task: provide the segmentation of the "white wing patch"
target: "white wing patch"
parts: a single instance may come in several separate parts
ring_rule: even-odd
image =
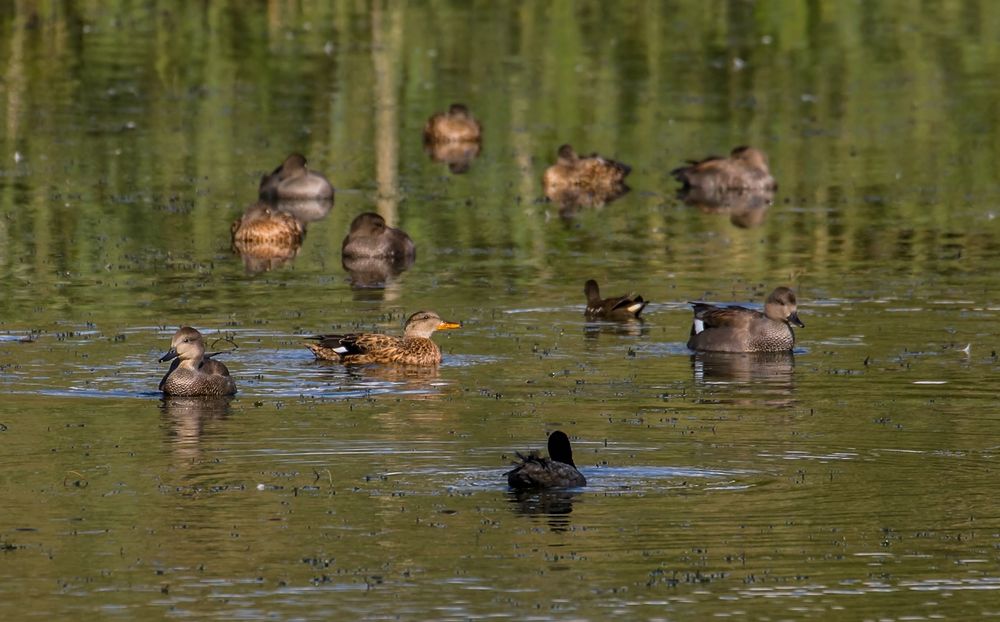
[[[338,346],[340,347],[333,348],[333,351],[339,354],[345,354],[349,352],[348,348],[347,348],[343,346]]]
[[[695,318],[693,322],[694,322],[694,330],[695,334],[699,334],[704,331],[704,324],[703,320]]]

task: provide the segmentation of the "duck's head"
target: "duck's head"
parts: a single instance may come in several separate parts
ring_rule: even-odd
[[[548,438],[548,451],[550,459],[575,467],[576,466],[573,460],[571,444],[567,435],[559,429],[551,433]]]
[[[576,163],[579,157],[570,144],[564,144],[558,148],[558,163],[564,165],[572,165]]]
[[[740,146],[733,149],[730,155],[733,159],[741,161],[755,169],[767,171],[769,166],[766,154],[762,150],[747,146]]]
[[[594,279],[589,279],[585,284],[584,292],[589,302],[590,301],[600,301],[600,292],[598,284]]]
[[[366,212],[359,215],[352,221],[350,229],[350,234],[373,235],[378,235],[386,229],[386,222],[382,216],[373,212]]]
[[[469,116],[469,111],[467,107],[463,104],[459,103],[453,103],[449,108],[448,112],[450,116],[461,117],[465,118]]]
[[[785,322],[798,327],[804,327],[804,323],[797,317],[797,302],[794,292],[789,288],[781,286],[775,289],[767,298],[765,302],[765,315],[772,319]]]
[[[404,334],[407,337],[418,337],[429,338],[436,330],[448,330],[461,328],[461,323],[443,321],[437,313],[433,311],[418,311],[410,316],[405,323]]]
[[[307,160],[301,153],[292,153],[284,161],[280,168],[280,178],[286,179],[304,174],[307,170]]]
[[[199,331],[189,326],[184,326],[175,333],[172,339],[169,351],[158,360],[163,362],[177,358],[183,361],[201,358],[204,354],[205,350],[203,339]]]

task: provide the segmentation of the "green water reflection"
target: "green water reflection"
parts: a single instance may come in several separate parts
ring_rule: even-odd
[[[997,3],[827,2],[30,2],[0,5],[0,491],[0,617],[380,618],[698,619],[721,615],[755,619],[976,618],[994,614],[1000,580],[996,470],[1000,419],[995,397],[1000,243],[997,128],[1000,8]],[[337,187],[331,214],[309,223],[301,247],[283,261],[254,269],[232,250],[230,226],[257,198],[257,181],[296,150]],[[796,287],[804,328],[792,360],[692,357],[685,347],[692,298],[758,303],[778,283]],[[346,369],[314,362],[299,335],[360,328],[393,331],[419,307],[466,322],[462,330],[436,336],[446,360],[438,370]],[[765,149],[780,187],[772,203],[738,214],[697,209],[677,199],[672,167],[741,144]],[[241,388],[232,402],[164,401],[153,391],[165,368],[155,362],[180,323],[238,345],[225,359]],[[540,175],[563,142],[631,164],[630,194],[567,219],[541,197]],[[377,211],[417,241],[417,262],[381,288],[352,288],[339,251],[351,220],[362,211]],[[505,491],[502,475],[514,451],[538,447],[555,427],[569,432],[591,487],[579,493],[520,499]],[[465,102],[485,126],[482,151],[462,176],[427,157],[420,136],[426,117],[456,101]],[[596,277],[608,295],[635,290],[651,301],[642,326],[586,326],[582,283]]]

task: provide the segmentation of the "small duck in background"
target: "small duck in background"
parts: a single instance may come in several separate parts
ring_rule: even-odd
[[[585,311],[585,317],[589,320],[607,320],[618,321],[638,319],[648,302],[644,300],[642,296],[630,293],[621,296],[601,299],[598,283],[591,278],[585,284],[584,292],[587,298],[587,305]]]
[[[631,167],[623,163],[601,157],[595,153],[588,156],[579,156],[570,144],[564,144],[558,150],[557,162],[547,168],[543,176],[543,188],[547,199],[565,206],[591,206],[598,207],[627,193],[629,189],[623,180],[631,171]]]
[[[211,359],[219,353],[206,354],[203,338],[200,332],[189,326],[183,326],[173,336],[169,351],[160,358],[159,362],[174,361],[159,383],[159,390],[167,395],[187,397],[198,396],[221,396],[232,395],[237,392],[236,384],[225,364]]]
[[[445,143],[454,142],[459,143],[480,142],[482,131],[481,124],[472,115],[466,105],[459,103],[452,103],[447,112],[434,114],[426,122],[423,133],[425,144],[432,143]]]
[[[739,306],[718,306],[701,302],[689,302],[693,305],[694,317],[687,347],[697,351],[733,352],[773,352],[791,350],[796,342],[792,326],[805,327],[797,314],[797,301],[794,293],[790,288],[782,286],[775,289],[766,299],[763,313],[755,310]]]
[[[295,258],[300,250],[305,234],[305,224],[296,217],[265,201],[259,201],[249,207],[231,226],[232,248],[241,258],[248,273],[257,273],[273,269]]]
[[[534,450],[526,456],[517,451],[516,455],[522,460],[515,468],[505,473],[509,487],[519,489],[542,489],[580,487],[586,485],[586,478],[577,469],[573,460],[571,444],[567,435],[559,429],[549,435],[547,443],[549,458],[540,457]]]
[[[440,349],[430,338],[435,331],[462,328],[460,323],[443,321],[438,314],[432,311],[417,311],[406,320],[403,337],[374,333],[332,334],[309,337],[320,342],[316,344],[305,344],[314,354],[317,359],[334,361],[351,365],[361,365],[373,363],[431,366],[440,364],[442,357]]]
[[[434,161],[448,164],[451,173],[460,174],[467,172],[472,162],[479,154],[481,149],[482,131],[480,122],[474,118],[464,104],[453,103],[447,112],[434,114],[426,122],[423,133],[425,150]]]
[[[396,258],[403,259],[415,257],[415,245],[412,239],[402,230],[388,226],[384,218],[379,214],[372,212],[366,212],[359,215],[352,221],[349,234],[345,237],[342,243],[342,255],[346,258],[384,258],[389,259]]]
[[[733,149],[729,157],[711,156],[700,161],[690,161],[688,165],[672,170],[670,174],[683,184],[683,189],[699,188],[705,191],[773,191],[777,189],[777,183],[770,173],[766,154],[761,150],[747,146],[740,146]]]
[[[298,153],[292,153],[270,174],[262,177],[259,187],[259,198],[271,201],[286,200],[321,199],[334,199],[334,190],[330,182],[322,175],[308,169],[306,157]]]

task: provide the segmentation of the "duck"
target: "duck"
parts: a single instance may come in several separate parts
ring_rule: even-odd
[[[212,359],[217,353],[206,354],[203,338],[199,331],[189,326],[183,326],[173,335],[169,351],[160,358],[159,362],[174,361],[160,382],[158,387],[165,395],[187,397],[198,396],[223,396],[232,395],[237,392],[237,387],[225,364]]]
[[[699,188],[705,191],[773,191],[777,189],[777,183],[770,173],[767,156],[763,151],[749,146],[738,146],[732,150],[729,157],[710,156],[700,161],[689,161],[688,165],[671,170],[671,175],[684,184],[682,189]]]
[[[331,334],[309,337],[319,342],[305,344],[313,353],[317,359],[335,361],[348,365],[361,365],[374,363],[422,366],[434,366],[440,364],[442,357],[440,349],[430,338],[435,331],[462,328],[460,323],[444,321],[435,311],[418,311],[408,318],[404,326],[404,335],[400,337],[378,333]]]
[[[594,279],[590,279],[585,284],[584,292],[587,298],[587,305],[585,311],[585,315],[588,320],[622,320],[639,319],[640,315],[648,303],[641,295],[629,294],[603,299],[601,298],[598,284]]]
[[[792,326],[801,327],[805,326],[798,316],[796,296],[791,288],[780,286],[770,293],[766,299],[763,312],[739,306],[718,306],[702,302],[690,302],[693,306],[694,317],[687,348],[697,351],[738,352],[774,352],[790,350],[794,347],[795,338]]]
[[[481,124],[472,115],[466,105],[459,103],[452,103],[447,112],[434,114],[426,122],[423,134],[425,144],[442,143],[476,143],[480,141],[482,132]]]
[[[304,231],[304,224],[294,216],[279,209],[264,201],[260,201],[247,208],[240,218],[234,221],[231,226],[231,233],[233,242],[251,245],[260,244],[270,244],[284,246],[292,246],[301,244]]]
[[[352,221],[349,234],[344,238],[342,245],[342,255],[346,258],[409,258],[415,256],[415,245],[412,239],[402,230],[388,226],[382,216],[373,212],[366,212],[359,215]]]
[[[547,442],[549,458],[541,457],[534,450],[526,456],[517,451],[517,455],[521,462],[511,470],[505,473],[509,487],[517,489],[543,489],[581,487],[586,485],[586,478],[576,467],[573,460],[571,444],[567,435],[559,429],[549,435]]]
[[[557,162],[546,169],[542,179],[544,192],[549,200],[566,205],[579,206],[583,205],[600,206],[628,192],[624,180],[631,171],[631,167],[623,163],[604,158],[595,153],[588,156],[579,156],[570,144],[564,144],[557,150]]]
[[[284,200],[334,199],[334,190],[330,182],[322,175],[308,169],[306,157],[298,153],[292,153],[269,175],[262,176],[259,187],[259,195],[261,199],[273,201]]]

